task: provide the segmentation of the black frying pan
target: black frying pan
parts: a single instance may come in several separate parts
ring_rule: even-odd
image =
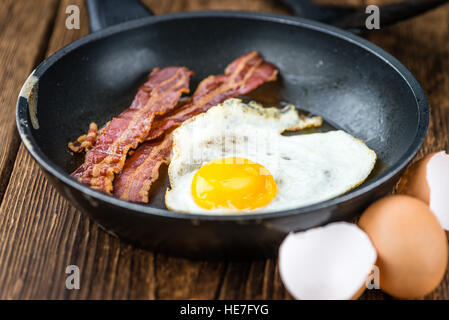
[[[390,192],[407,164],[411,161],[423,142],[429,122],[429,110],[424,92],[413,76],[400,62],[378,47],[356,36],[328,25],[292,17],[246,12],[194,12],[142,18],[98,31],[65,47],[39,65],[26,82],[17,103],[17,126],[25,146],[40,165],[51,182],[65,198],[111,233],[153,250],[193,257],[242,257],[273,256],[286,233],[309,228],[333,221],[350,219],[360,214],[367,205]],[[128,107],[137,89],[151,69],[157,66],[182,65],[196,71],[191,88],[208,75],[222,73],[225,66],[237,57],[255,49],[280,69],[281,79],[277,83],[267,84],[252,93],[250,97],[267,104],[291,102],[303,110],[322,116],[327,122],[323,129],[336,128],[342,129],[363,140],[377,152],[380,160],[369,180],[358,188],[340,197],[307,207],[267,214],[221,216],[185,214],[167,211],[162,200],[167,182],[163,177],[153,188],[150,205],[129,203],[103,194],[77,182],[68,175],[80,162],[67,151],[67,143],[86,131],[89,122],[104,123]],[[134,1],[120,1],[121,7],[99,8],[108,1],[89,1],[93,29],[117,19],[122,14],[128,19],[149,14],[141,7],[133,7]]]

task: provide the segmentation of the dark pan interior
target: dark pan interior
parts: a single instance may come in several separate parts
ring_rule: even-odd
[[[173,65],[187,66],[196,72],[191,85],[192,92],[200,80],[209,75],[222,73],[226,65],[237,57],[251,50],[256,50],[279,68],[281,76],[278,83],[264,85],[249,96],[266,104],[293,103],[300,109],[323,117],[327,122],[327,128],[334,127],[343,129],[364,141],[377,152],[380,162],[369,184],[399,160],[410,147],[416,135],[419,118],[416,99],[405,80],[380,58],[354,43],[314,30],[287,24],[244,18],[197,17],[188,19],[163,20],[126,31],[116,33],[99,41],[89,42],[62,57],[40,77],[39,84],[37,114],[40,128],[32,133],[38,145],[50,159],[68,173],[75,169],[80,160],[69,153],[67,143],[86,131],[90,122],[95,120],[100,126],[128,107],[138,87],[152,68]],[[161,198],[165,190],[163,180],[155,190],[151,206],[165,208]]]

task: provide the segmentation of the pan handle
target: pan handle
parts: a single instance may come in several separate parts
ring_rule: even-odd
[[[315,4],[310,0],[281,0],[281,2],[291,9],[296,15],[313,20],[320,21],[344,29],[357,33],[362,33],[368,31],[365,25],[367,15],[365,12],[365,7],[336,6]],[[383,5],[379,6],[380,12],[380,24],[382,27],[394,24],[401,21],[417,16],[448,2],[449,0],[409,0],[398,3]]]
[[[152,11],[141,3],[139,0],[86,0],[89,16],[90,28],[91,32],[98,31],[107,27],[131,20],[150,16],[154,15]]]

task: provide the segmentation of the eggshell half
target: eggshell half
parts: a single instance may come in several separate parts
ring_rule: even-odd
[[[376,260],[376,252],[368,237],[357,225],[344,222],[330,224],[326,226],[288,235],[281,245],[279,252],[279,267],[281,278],[286,288],[294,298],[304,300],[317,299],[321,300],[348,299],[357,299],[363,292],[366,286],[366,281]]]
[[[407,299],[420,298],[434,290],[440,283],[446,271],[448,256],[448,246],[446,236],[437,219],[432,213],[427,205],[422,201],[406,195],[396,195],[381,199],[373,204],[364,212],[359,221],[359,225],[368,235],[377,251],[378,257],[376,264],[379,268],[380,274],[380,289],[395,297]]]

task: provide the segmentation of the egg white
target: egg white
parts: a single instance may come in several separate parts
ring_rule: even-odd
[[[239,211],[225,208],[210,210],[203,209],[195,203],[191,193],[192,179],[199,168],[204,164],[220,158],[237,157],[245,158],[262,165],[269,170],[277,183],[278,189],[276,197],[265,207],[245,212],[254,213],[284,210],[306,206],[333,198],[342,194],[361,184],[368,176],[372,170],[376,161],[376,154],[361,141],[341,130],[318,133],[289,136],[280,135],[284,131],[302,129],[306,127],[321,125],[321,118],[315,117],[309,118],[299,115],[293,106],[288,106],[283,109],[265,108],[255,103],[245,104],[237,99],[230,99],[212,109],[189,120],[173,132],[173,144],[171,161],[168,170],[171,187],[166,193],[165,201],[168,209],[175,211],[189,213],[243,213]]]

